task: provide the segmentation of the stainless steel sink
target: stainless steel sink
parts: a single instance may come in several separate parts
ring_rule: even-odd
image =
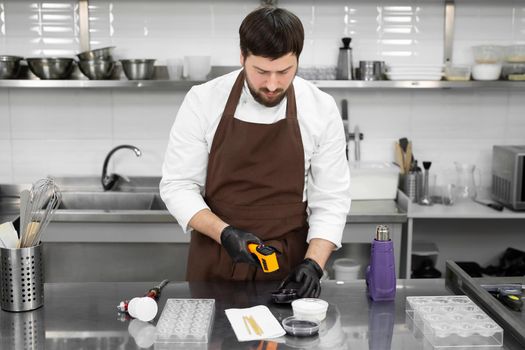
[[[163,202],[158,193],[131,192],[62,192],[62,201],[57,210],[101,210],[105,211],[126,210],[167,210]]]
[[[99,177],[54,177],[62,193],[62,202],[53,215],[52,222],[137,222],[172,223],[177,222],[168,211],[159,194],[159,187],[160,177],[132,177],[125,181],[119,182],[112,191],[103,191]],[[1,222],[17,219],[20,209],[19,193],[24,189],[29,189],[31,185],[0,185],[0,213],[7,216],[0,215]]]
[[[64,192],[103,192],[100,177],[89,176],[77,177],[53,177],[59,188]],[[160,177],[148,176],[141,176],[139,177],[130,177],[118,182],[110,192],[137,192],[158,193],[159,187]]]

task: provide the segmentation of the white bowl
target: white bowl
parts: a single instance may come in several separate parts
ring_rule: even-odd
[[[480,80],[484,81],[493,80],[498,80],[501,74],[502,64],[475,64],[472,68],[472,78],[475,80]]]
[[[319,322],[325,319],[329,303],[321,299],[315,298],[301,298],[303,299],[298,299],[292,302],[292,307],[295,318],[301,320],[310,320]]]

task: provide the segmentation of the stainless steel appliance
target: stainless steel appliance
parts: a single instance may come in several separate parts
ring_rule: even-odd
[[[525,145],[495,145],[493,148],[492,173],[492,195],[493,199],[514,210],[525,210]]]

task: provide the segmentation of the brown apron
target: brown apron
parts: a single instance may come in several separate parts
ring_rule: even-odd
[[[262,124],[246,122],[233,117],[244,86],[244,71],[241,71],[231,91],[222,116],[213,140],[208,162],[205,200],[213,213],[232,226],[253,233],[268,245],[272,245],[282,253],[278,256],[279,270],[271,273],[264,273],[261,268],[257,268],[246,263],[233,263],[225,249],[214,240],[199,232],[192,231],[186,277],[188,281],[209,280],[280,280],[287,276],[291,270],[303,260],[307,247],[306,238],[308,230],[306,204],[303,200],[304,180],[304,151],[297,116],[294,90],[292,83],[286,93],[287,99],[286,117],[273,124]]]

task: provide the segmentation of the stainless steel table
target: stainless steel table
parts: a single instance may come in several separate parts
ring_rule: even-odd
[[[233,307],[243,308],[261,304],[267,304],[277,318],[281,319],[292,314],[291,307],[272,305],[269,301],[270,292],[275,289],[277,283],[171,283],[164,288],[159,304],[159,312],[156,318],[149,324],[134,320],[119,320],[116,307],[120,300],[142,295],[156,283],[152,282],[136,283],[73,283],[45,284],[45,307],[29,312],[19,313],[0,312],[0,349],[123,349],[160,348],[153,345],[154,326],[158,320],[167,298],[214,298],[216,302],[215,320],[210,342],[204,345],[184,346],[173,346],[174,349],[290,349],[296,348],[331,349],[371,349],[376,350],[399,349],[430,349],[420,339],[416,339],[405,323],[405,297],[413,295],[442,295],[451,294],[446,288],[444,279],[430,280],[398,280],[396,302],[371,303],[367,298],[364,280],[341,284],[331,281],[323,284],[322,298],[329,302],[330,306],[319,336],[307,338],[282,337],[271,342],[238,342],[223,310]],[[505,335],[505,349],[522,349],[511,338]]]

